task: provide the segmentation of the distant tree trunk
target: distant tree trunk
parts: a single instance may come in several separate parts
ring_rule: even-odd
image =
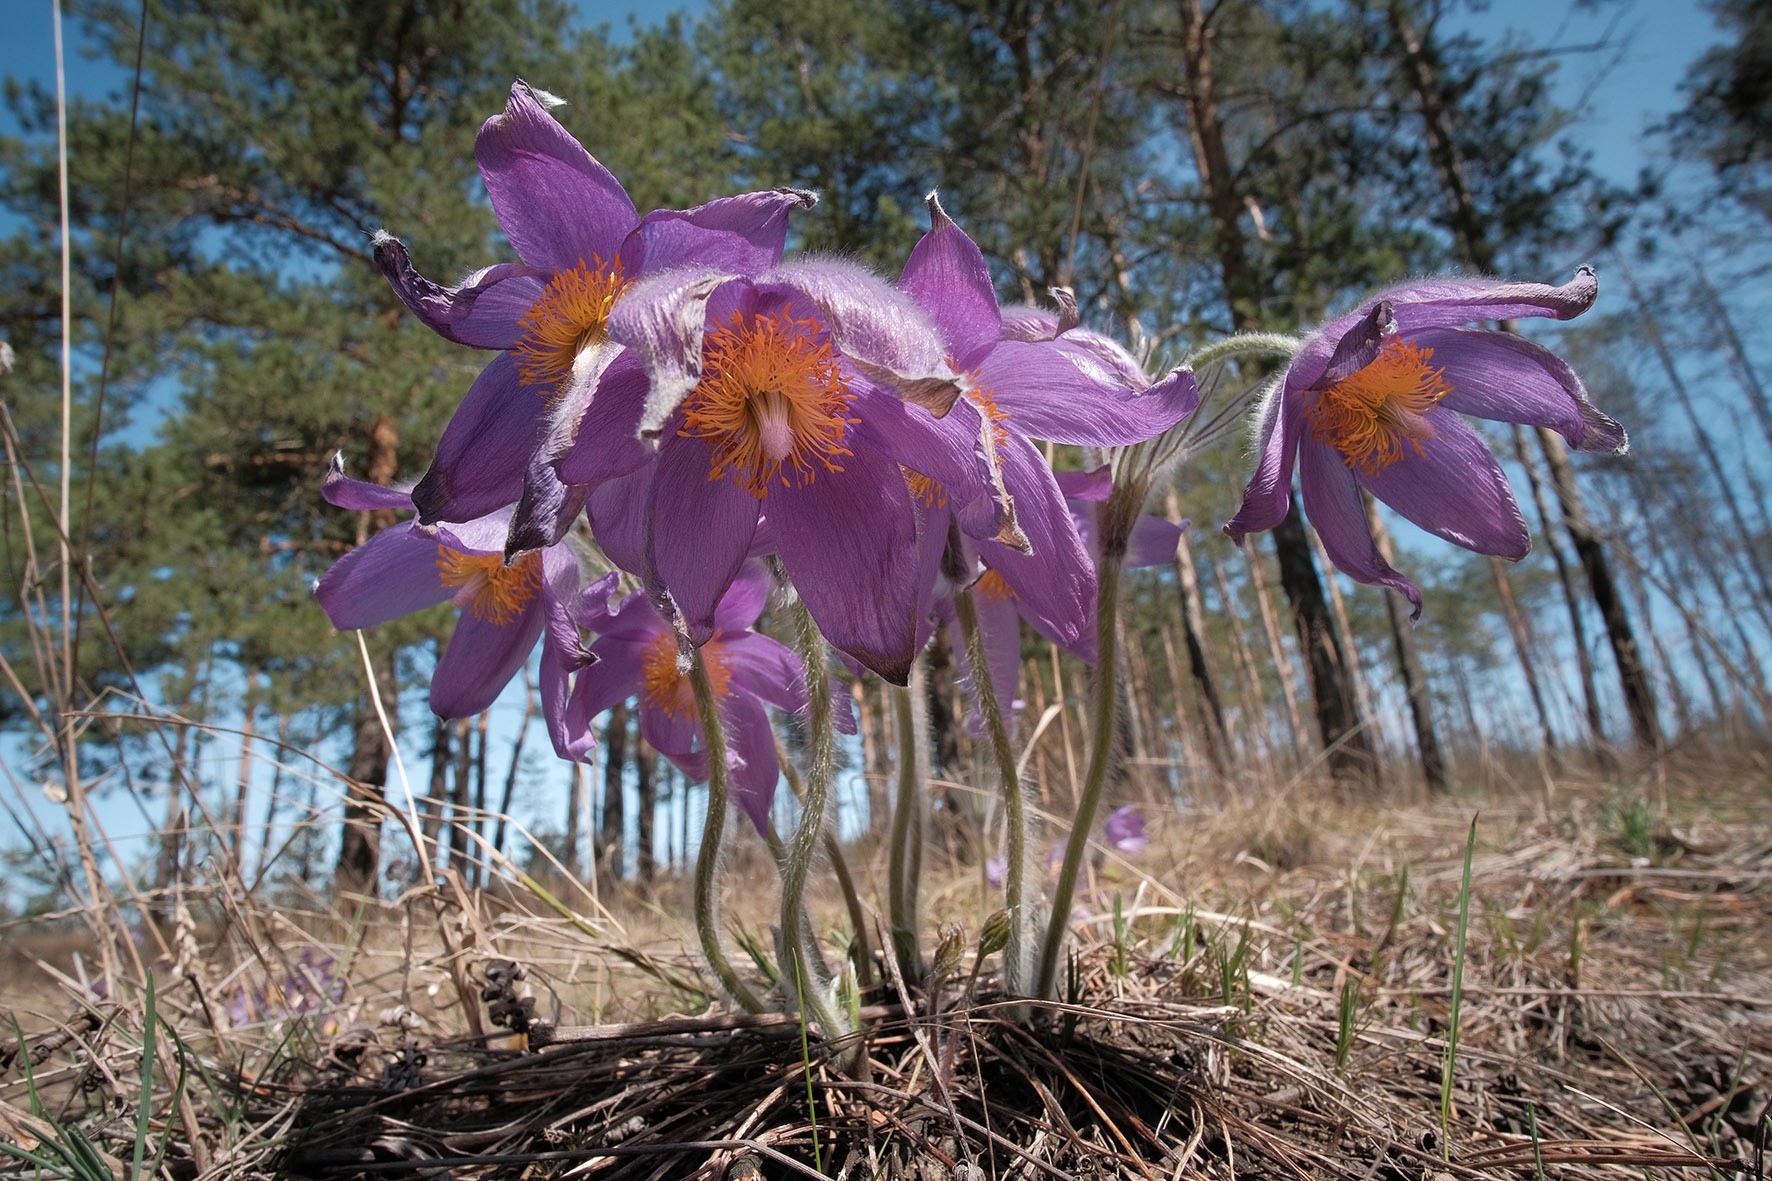
[[[1525,428],[1515,425],[1512,430],[1515,457],[1525,472],[1544,541],[1555,567],[1570,623],[1570,634],[1575,653],[1592,750],[1603,760],[1608,757],[1603,714],[1596,683],[1579,588],[1550,513],[1539,471],[1527,443]]]
[[[1256,752],[1245,751],[1245,758],[1250,753],[1257,753],[1262,760],[1271,766],[1274,758],[1265,692],[1241,616],[1231,592],[1227,577],[1221,565],[1213,565],[1212,569],[1225,614],[1232,627],[1235,657],[1248,688],[1248,697],[1239,709],[1242,725],[1238,728],[1245,734],[1254,732]]]
[[[355,892],[373,893],[378,872],[380,835],[379,814],[374,805],[386,787],[390,736],[384,733],[372,701],[367,693],[357,711],[352,753],[348,765],[342,836],[334,884],[340,894]],[[369,453],[366,478],[375,484],[391,485],[398,470],[398,430],[392,418],[377,414],[368,426]],[[394,673],[394,654],[386,651],[374,666],[378,692],[391,726],[397,726],[397,685]],[[396,515],[391,509],[359,513],[358,544],[395,522]]]
[[[450,766],[453,756],[452,743],[453,721],[433,715],[430,775],[421,823],[421,831],[431,865],[420,870],[441,868],[441,853],[442,825],[447,802]]]
[[[1617,588],[1601,540],[1592,525],[1576,487],[1574,470],[1561,436],[1543,427],[1537,430],[1567,529],[1588,578],[1589,586],[1602,617],[1617,667],[1636,743],[1647,750],[1660,750],[1663,741],[1654,695],[1626,609]]]
[[[1302,716],[1294,668],[1285,649],[1267,586],[1261,556],[1252,538],[1245,538],[1243,548],[1249,565],[1251,580],[1267,640],[1270,658],[1282,691],[1293,748],[1303,758],[1310,758],[1311,745]]]
[[[487,786],[489,711],[482,711],[475,720],[476,737],[471,796],[471,812],[468,818],[467,832],[484,839],[489,815]],[[475,885],[484,885],[490,868],[489,859],[480,840],[470,840],[465,848],[468,854],[468,880]]]
[[[1332,776],[1339,782],[1355,785],[1375,783],[1379,777],[1376,754],[1365,719],[1359,716],[1356,700],[1351,690],[1346,657],[1337,641],[1295,502],[1274,532],[1282,586],[1294,608],[1294,624],[1310,670],[1318,720]]]
[[[1428,679],[1421,660],[1410,606],[1399,592],[1386,588],[1384,594],[1394,651],[1409,707],[1425,784],[1430,794],[1444,794],[1449,788],[1447,770],[1434,723]],[[1386,564],[1394,566],[1394,557],[1389,537],[1374,500],[1365,497],[1368,521],[1380,556]]]
[[[1178,543],[1175,565],[1182,603],[1181,620],[1190,674],[1200,702],[1205,746],[1214,771],[1221,776],[1228,770],[1225,748],[1227,734],[1223,707],[1207,648],[1202,598],[1192,552],[1184,532]],[[1179,504],[1172,486],[1168,493],[1168,513],[1172,520],[1179,520]]]
[[[645,891],[651,892],[656,876],[656,863],[653,845],[653,837],[658,801],[657,779],[658,755],[642,736],[635,735],[635,761],[636,768],[638,821],[637,830],[637,877]],[[687,815],[687,790],[684,791],[684,811]]]
[[[1358,715],[1372,726],[1369,732],[1374,752],[1382,749],[1381,737],[1376,728],[1373,693],[1362,666],[1354,635],[1338,581],[1332,572],[1322,580],[1328,593],[1337,641],[1346,659],[1349,676],[1354,688]],[[1323,569],[1332,570],[1333,564],[1315,530],[1307,527],[1307,536],[1312,543],[1314,552]]]
[[[605,764],[602,817],[596,861],[600,872],[606,873],[610,882],[620,881],[625,874],[625,838],[627,821],[625,805],[625,776],[629,722],[629,711],[625,699],[612,707],[607,718],[604,736]]]
[[[1536,647],[1527,618],[1516,597],[1506,565],[1499,558],[1487,557],[1486,563],[1491,573],[1503,613],[1540,730],[1543,750],[1554,767],[1557,759],[1557,746],[1553,727],[1541,687],[1533,654]]]

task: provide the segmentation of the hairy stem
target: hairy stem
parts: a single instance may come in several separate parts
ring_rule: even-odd
[[[825,643],[803,602],[796,605],[799,654],[804,664],[810,708],[810,756],[800,823],[790,839],[782,879],[781,922],[782,939],[792,960],[782,975],[796,988],[801,1008],[812,1016],[827,1039],[836,1040],[853,1032],[828,1002],[819,958],[805,914],[805,893],[812,862],[826,832],[829,791],[835,770],[835,742]]]
[[[706,740],[709,769],[708,797],[703,832],[696,864],[693,905],[696,928],[704,955],[722,986],[747,1012],[763,1013],[763,1004],[737,975],[720,947],[716,882],[721,841],[724,833],[729,791],[729,772],[723,728],[719,716],[718,703],[699,651],[694,654],[689,675]]]
[[[1143,499],[1142,480],[1131,488],[1117,484],[1098,518],[1099,537],[1098,578],[1096,609],[1097,660],[1092,688],[1091,718],[1092,742],[1090,759],[1055,890],[1039,961],[1035,996],[1052,997],[1077,881],[1097,810],[1111,771],[1116,745],[1114,737],[1117,705],[1117,600],[1127,541]]]
[[[955,596],[956,612],[967,651],[977,700],[996,761],[1005,810],[1006,842],[1005,906],[1010,918],[1009,941],[1005,949],[1005,985],[1011,995],[1027,995],[1033,914],[1024,901],[1027,836],[1026,810],[1009,733],[1002,714],[980,632],[975,604],[970,590],[960,590]]]
[[[920,984],[922,980],[918,917],[918,895],[925,780],[921,773],[923,731],[915,697],[925,690],[922,660],[919,656],[912,669],[909,687],[894,686],[891,691],[899,750],[897,788],[893,813],[888,862],[888,922],[899,973],[907,984]]]

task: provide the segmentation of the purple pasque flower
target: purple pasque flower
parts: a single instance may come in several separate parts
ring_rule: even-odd
[[[1110,847],[1117,853],[1127,856],[1137,855],[1147,848],[1151,839],[1146,829],[1146,821],[1141,811],[1133,805],[1124,805],[1113,810],[1104,822],[1104,834]]]
[[[774,735],[764,705],[804,716],[808,702],[804,668],[798,657],[775,640],[751,630],[767,602],[770,580],[760,563],[752,562],[735,578],[715,609],[713,634],[698,648],[720,708],[731,771],[731,795],[761,832],[765,830],[780,772]],[[614,583],[605,580],[585,593],[580,616],[585,625],[600,636],[589,650],[598,661],[579,675],[569,715],[584,724],[618,702],[637,696],[640,728],[645,740],[694,780],[705,781],[709,773],[704,729],[687,671],[680,664],[678,631],[649,605],[645,591],[633,592],[611,609],[607,604]],[[833,719],[839,731],[856,732],[847,693],[832,686]]]
[[[1590,308],[1597,294],[1596,275],[1586,266],[1564,287],[1483,279],[1439,279],[1395,287],[1319,328],[1304,344],[1263,408],[1257,471],[1246,488],[1241,509],[1224,530],[1233,539],[1276,526],[1289,510],[1293,467],[1298,466],[1305,508],[1335,565],[1358,581],[1395,588],[1421,612],[1420,590],[1378,556],[1359,491],[1363,487],[1407,519],[1439,537],[1480,553],[1517,560],[1530,550],[1530,536],[1501,466],[1463,415],[1555,429],[1577,450],[1623,452],[1628,445],[1623,427],[1592,405],[1577,374],[1555,354],[1514,334],[1464,326],[1536,315],[1569,320]]]
[[[703,644],[713,632],[715,607],[747,558],[760,551],[759,527],[768,519],[767,549],[777,555],[822,633],[835,647],[889,680],[905,683],[918,639],[917,511],[902,471],[911,464],[973,503],[1002,481],[971,428],[904,399],[898,375],[926,370],[941,355],[930,322],[907,297],[862,268],[838,260],[812,259],[784,264],[753,278],[685,268],[634,287],[612,314],[611,333],[645,358],[652,386],[642,426],[659,437],[655,471],[626,478],[642,497],[591,506],[599,536],[645,539],[641,575],[693,643]]]
[[[1139,443],[1173,427],[1199,404],[1199,392],[1191,371],[1179,368],[1153,383],[1130,354],[1106,338],[1078,326],[1075,306],[1063,292],[1061,315],[1017,308],[1006,315],[999,306],[984,257],[974,241],[949,218],[933,194],[928,198],[931,226],[909,256],[899,284],[934,321],[946,353],[945,367],[957,392],[952,416],[973,421],[986,446],[999,455],[1007,517],[999,529],[980,528],[995,522],[915,467],[912,485],[926,507],[924,565],[944,539],[949,510],[976,545],[977,555],[1037,630],[1088,659],[1093,658],[1094,567],[1057,481],[1032,439],[1105,448]]]
[[[445,719],[472,716],[490,707],[542,638],[540,685],[544,717],[557,754],[569,760],[583,759],[595,743],[588,727],[571,727],[566,716],[572,674],[588,660],[573,613],[580,592],[581,574],[578,561],[564,544],[529,552],[507,566],[503,554],[511,511],[504,509],[465,523],[425,527],[413,519],[382,529],[336,562],[315,584],[314,595],[339,631],[358,629],[403,616],[447,600],[459,610],[458,622],[434,671],[430,691],[431,710]],[[347,478],[337,456],[322,488],[326,500],[338,507],[357,510],[413,510],[412,493]]]
[[[782,255],[789,212],[813,204],[813,194],[786,189],[741,194],[685,211],[659,210],[641,217],[620,182],[547,112],[561,101],[518,81],[503,112],[487,120],[476,139],[475,155],[498,221],[520,260],[475,271],[457,286],[444,287],[418,274],[402,244],[384,232],[375,239],[376,258],[397,295],[424,323],[450,341],[495,352],[444,431],[432,466],[412,493],[423,522],[471,520],[518,502],[505,550],[512,554],[551,544],[563,535],[591,488],[643,465],[649,455],[636,433],[648,379],[639,359],[609,340],[609,316],[632,284],[692,262],[746,275],[773,265]]]

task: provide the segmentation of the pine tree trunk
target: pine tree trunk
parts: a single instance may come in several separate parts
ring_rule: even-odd
[[[1211,212],[1213,240],[1234,328],[1241,332],[1258,326],[1264,285],[1249,261],[1241,221],[1244,194],[1238,192],[1225,141],[1211,52],[1211,32],[1199,0],[1176,0],[1183,41],[1184,73],[1178,92],[1187,110],[1187,123],[1197,171]],[[1281,581],[1303,646],[1319,723],[1333,776],[1370,779],[1377,770],[1371,740],[1361,718],[1347,664],[1337,644],[1322,587],[1295,506],[1271,534],[1281,568]]]
[[[1243,545],[1250,571],[1251,581],[1267,641],[1270,658],[1282,691],[1293,749],[1301,758],[1309,760],[1311,746],[1301,711],[1295,670],[1285,649],[1267,586],[1261,558],[1252,538],[1246,538]]]
[[[1448,792],[1449,784],[1445,761],[1433,719],[1431,694],[1425,669],[1421,660],[1410,606],[1399,592],[1386,588],[1384,594],[1394,651],[1409,707],[1425,784],[1429,792],[1436,795]],[[1367,496],[1366,505],[1369,525],[1380,556],[1386,564],[1394,566],[1394,558],[1388,532],[1373,500]]]
[[[649,894],[656,879],[656,863],[653,845],[654,828],[658,803],[657,774],[659,757],[642,736],[636,734],[634,758],[637,784],[637,878],[643,890]],[[687,816],[687,784],[685,784],[683,812]]]
[[[624,875],[625,861],[626,808],[625,777],[629,723],[628,707],[625,699],[612,707],[607,719],[604,735],[605,765],[602,818],[595,861],[599,872],[606,874],[609,882],[619,882]]]
[[[1184,532],[1179,541],[1175,565],[1182,603],[1181,620],[1190,674],[1199,699],[1206,752],[1216,774],[1222,776],[1227,771],[1226,746],[1227,734],[1223,707],[1207,648],[1203,604],[1191,548]],[[1179,518],[1179,505],[1172,487],[1168,497],[1168,512],[1172,521]]]
[[[1553,726],[1541,687],[1533,654],[1536,649],[1528,621],[1515,594],[1505,564],[1499,559],[1489,556],[1485,561],[1491,573],[1503,613],[1540,730],[1542,748],[1554,767],[1557,757],[1557,747]]]
[[[1660,750],[1663,740],[1654,695],[1635,635],[1600,539],[1592,525],[1576,487],[1574,470],[1561,436],[1543,427],[1537,430],[1563,516],[1565,527],[1587,574],[1590,590],[1600,611],[1615,660],[1636,744],[1647,750]]]
[[[372,806],[386,788],[390,736],[384,734],[372,701],[367,693],[357,712],[352,752],[347,769],[346,799],[335,886],[340,894],[356,892],[373,893],[378,872],[380,835],[379,814]],[[366,477],[372,484],[391,485],[398,471],[398,431],[392,419],[378,414],[369,425],[369,456]],[[398,693],[391,651],[374,664],[377,687],[391,726],[397,724]],[[358,543],[396,522],[392,510],[378,510],[359,514]]]

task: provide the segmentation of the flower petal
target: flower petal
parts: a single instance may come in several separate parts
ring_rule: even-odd
[[[422,276],[414,267],[403,243],[383,232],[374,238],[375,259],[396,295],[420,321],[447,340],[467,346],[486,349],[509,349],[523,336],[522,322],[540,297],[550,278],[549,273],[518,264],[499,264],[476,272],[456,288],[444,287]]]
[[[612,263],[623,240],[639,221],[634,205],[622,185],[546,112],[529,85],[515,82],[504,112],[487,120],[476,139],[475,153],[491,202],[507,238],[525,263],[550,271],[564,270],[594,259]]]
[[[668,712],[650,704],[642,697],[639,712],[641,734],[650,745],[668,758],[693,780],[706,781],[708,766],[703,729],[698,719]]]
[[[544,625],[544,613],[534,601],[520,616],[503,626],[477,617],[472,610],[462,611],[456,627],[434,671],[430,691],[430,704],[434,713],[443,718],[469,717],[490,707],[533,650]]]
[[[965,369],[976,363],[975,358],[996,345],[1001,331],[1001,315],[988,267],[976,243],[943,211],[934,193],[926,199],[932,226],[911,252],[897,284],[927,312],[946,344],[948,354]]]
[[[505,551],[507,557],[556,544],[565,534],[583,506],[589,488],[568,486],[559,470],[565,457],[587,429],[594,435],[606,426],[607,417],[598,403],[604,376],[615,362],[629,352],[610,340],[586,348],[574,362],[571,382],[550,401],[540,427],[538,442],[526,465],[523,491],[512,520]],[[616,427],[616,437],[608,441],[634,468],[645,461],[645,451],[627,423],[627,430]],[[638,405],[631,402],[617,408],[638,411]],[[594,422],[591,417],[594,408],[598,413]]]
[[[538,686],[544,720],[557,756],[568,761],[580,761],[594,749],[597,742],[588,717],[574,718],[571,709],[571,675],[590,661],[571,611],[580,591],[580,572],[577,560],[563,547],[553,547],[542,552],[545,586],[541,603],[544,620],[543,643]]]
[[[639,423],[649,389],[644,364],[634,351],[622,348],[606,369],[584,409],[570,447],[558,462],[559,476],[564,483],[594,488],[604,482],[633,472],[650,460],[654,452],[639,439]]]
[[[716,609],[714,617],[715,627],[719,632],[730,635],[742,633],[754,625],[766,606],[771,589],[771,580],[767,568],[762,562],[753,560],[746,563],[732,582]]]
[[[659,452],[652,496],[651,548],[657,575],[675,600],[693,643],[702,644],[714,633],[716,608],[746,559],[757,524],[759,500],[729,479],[710,480],[712,448],[701,438],[676,436],[670,432]]]
[[[1623,427],[1592,404],[1579,377],[1561,358],[1540,346],[1513,333],[1457,329],[1436,329],[1417,334],[1415,344],[1433,349],[1432,364],[1443,369],[1452,392],[1440,403],[1449,409],[1483,418],[1550,428],[1562,434],[1572,446],[1584,451],[1621,452],[1629,447]]]
[[[947,353],[932,322],[912,298],[859,265],[835,258],[798,258],[772,269],[759,278],[759,286],[785,299],[799,311],[816,310],[829,327],[835,345],[851,359],[898,374],[919,376],[946,371]]]
[[[767,636],[751,631],[723,639],[721,655],[731,675],[731,686],[735,692],[751,695],[778,709],[803,716],[809,707],[803,667],[798,657],[784,645]]]
[[[1066,499],[1090,502],[1105,502],[1112,491],[1112,473],[1109,465],[1103,464],[1091,471],[1064,471],[1054,473],[1059,487]]]
[[[1249,533],[1272,529],[1283,520],[1290,506],[1292,477],[1300,442],[1300,416],[1295,403],[1288,400],[1292,379],[1289,371],[1284,383],[1271,392],[1257,412],[1261,419],[1261,435],[1257,451],[1258,467],[1246,487],[1240,509],[1233,519],[1223,526],[1223,532],[1234,541],[1240,542]]]
[[[1333,449],[1314,441],[1305,441],[1299,451],[1300,480],[1304,508],[1334,566],[1359,582],[1394,588],[1411,602],[1413,616],[1420,617],[1421,595],[1417,585],[1390,567],[1379,555],[1353,473]]]
[[[313,594],[338,631],[354,630],[398,618],[450,599],[453,591],[443,583],[438,566],[439,550],[438,541],[415,532],[410,524],[400,524],[382,530],[339,559],[315,584]]]
[[[1010,414],[1010,429],[1036,439],[1095,446],[1122,446],[1149,439],[1175,425],[1197,407],[1200,395],[1191,370],[1177,369],[1146,391],[1130,387],[1091,351],[1004,340],[981,364],[978,382],[991,391],[997,406]]]
[[[619,568],[638,577],[644,577],[647,568],[646,551],[646,524],[653,482],[657,469],[657,462],[649,462],[634,472],[604,483],[591,491],[586,507],[593,533],[605,556]]]
[[[414,509],[411,490],[398,488],[352,479],[344,474],[343,453],[334,453],[322,486],[322,496],[328,503],[343,509],[363,511],[389,510],[410,512]]]
[[[1143,568],[1169,564],[1175,560],[1179,543],[1185,527],[1153,515],[1143,514],[1136,520],[1129,538],[1126,564],[1127,568]]]
[[[1423,442],[1420,455],[1407,448],[1403,458],[1375,474],[1362,473],[1356,478],[1400,514],[1429,532],[1470,550],[1516,561],[1530,550],[1530,535],[1501,467],[1477,433],[1455,413],[1440,406],[1425,415],[1436,434]]]
[[[857,447],[840,471],[821,472],[814,484],[793,489],[771,488],[768,500],[782,560],[814,620],[829,642],[894,684],[906,684],[914,651],[918,595],[915,583],[917,544],[911,501],[896,463],[870,448]]]
[[[411,494],[423,522],[471,520],[516,502],[522,493],[524,476],[547,405],[546,400],[521,383],[512,354],[500,353],[480,374],[445,428],[431,466]]]
[[[992,541],[981,541],[977,547],[986,564],[996,570],[1014,594],[1021,610],[1047,637],[1089,659],[1093,657],[1094,635],[1093,620],[1097,581],[1094,565],[1056,482],[1040,454],[1028,440],[1012,435],[1005,449],[1005,476],[1016,498],[1018,518],[1032,548],[1027,554]]]
[[[776,752],[774,731],[760,702],[743,694],[736,694],[721,704],[729,753],[731,800],[745,812],[760,833],[767,831],[770,808],[780,780],[780,768]]]
[[[700,381],[702,338],[707,323],[722,321],[750,298],[749,284],[724,272],[689,268],[638,281],[625,289],[610,315],[609,336],[635,350],[646,366],[650,388],[640,426],[643,433],[657,435],[670,415]]]
[[[789,188],[777,188],[718,199],[687,211],[659,210],[647,214],[622,248],[622,263],[629,274],[653,273],[688,265],[740,274],[755,274],[779,263],[784,249],[789,217],[794,210],[812,207],[818,201],[815,193]]]

